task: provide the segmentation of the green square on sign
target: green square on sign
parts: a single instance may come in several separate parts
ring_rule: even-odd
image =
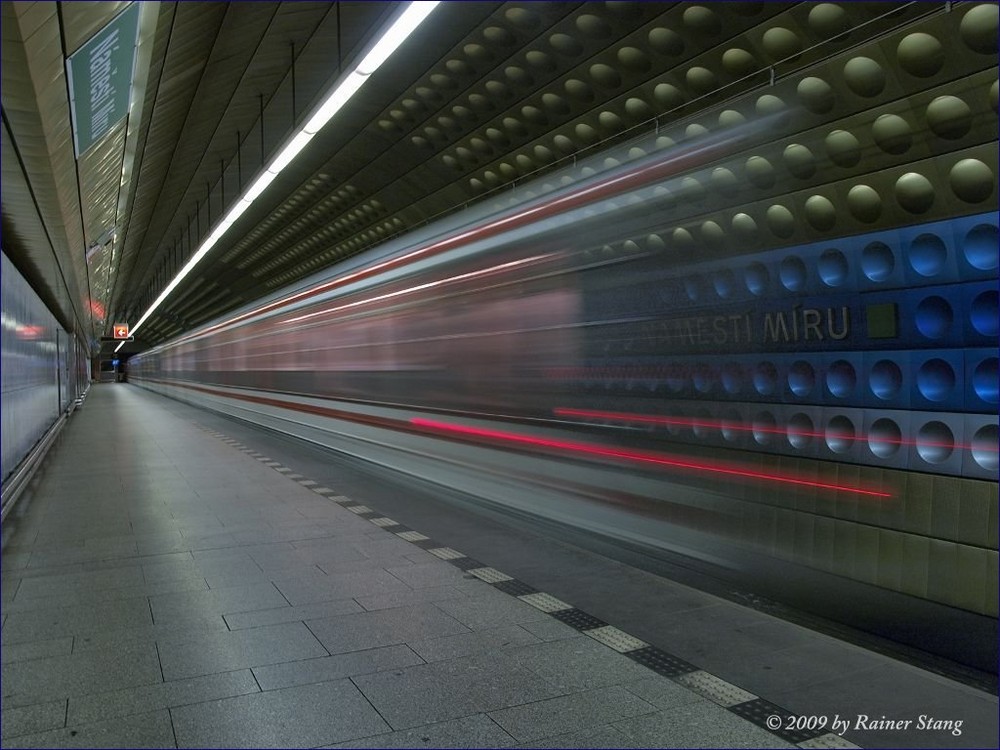
[[[867,305],[866,312],[868,337],[875,339],[894,338],[898,336],[897,303]]]

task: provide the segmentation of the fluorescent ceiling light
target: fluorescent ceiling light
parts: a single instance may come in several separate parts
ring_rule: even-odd
[[[393,24],[380,38],[357,66],[354,70],[364,76],[368,76],[380,67],[426,18],[435,8],[439,3],[435,1],[426,1],[418,0],[411,3]]]
[[[399,47],[439,4],[438,0],[414,0],[382,34],[362,60],[342,77],[314,113],[256,178],[246,192],[241,196],[200,246],[196,252],[130,330],[133,335],[176,287],[219,240],[236,220],[305,147],[316,133],[337,113],[368,79]],[[123,340],[114,351],[118,351],[125,342]]]

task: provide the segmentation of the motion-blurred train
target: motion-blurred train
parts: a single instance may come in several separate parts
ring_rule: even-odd
[[[518,189],[518,202],[486,204],[400,237],[297,285],[136,356],[129,364],[131,382],[457,490],[475,502],[568,526],[682,567],[694,566],[733,585],[989,670],[996,659],[995,618],[894,589],[866,574],[865,535],[874,522],[890,527],[906,486],[906,471],[883,470],[897,450],[940,450],[938,439],[893,428],[916,420],[865,421],[855,404],[824,412],[825,397],[859,377],[848,369],[870,314],[856,291],[773,295],[768,271],[794,273],[767,254],[733,248],[684,250],[662,234],[714,169],[768,135],[766,120],[673,144],[652,139],[554,173]]]

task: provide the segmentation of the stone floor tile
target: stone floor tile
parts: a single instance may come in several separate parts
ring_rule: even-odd
[[[385,733],[389,728],[349,679],[295,687],[181,707],[172,711],[178,746],[206,748],[282,748],[315,747]]]
[[[614,686],[562,696],[492,712],[488,716],[519,742],[528,742],[588,727],[602,725],[632,717],[655,712],[655,707],[619,686]]]
[[[509,747],[514,740],[486,715],[476,714],[457,719],[423,726],[416,729],[393,732],[346,743],[324,746],[330,748],[416,748],[420,747],[433,748],[490,748]]]
[[[157,643],[164,680],[175,680],[214,673],[232,671],[260,665],[326,656],[329,654],[304,624],[296,622],[209,635],[183,640],[165,640]]]
[[[262,690],[271,690],[298,685],[329,681],[369,673],[418,665],[424,663],[422,659],[404,644],[366,650],[264,666],[254,667],[253,672]]]
[[[22,735],[4,742],[4,748],[156,748],[175,747],[174,735],[169,712],[164,710],[151,713],[67,727],[42,733]]]

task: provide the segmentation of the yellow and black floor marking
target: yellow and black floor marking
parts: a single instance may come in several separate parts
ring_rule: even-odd
[[[825,748],[860,748],[836,734],[820,730],[775,728],[770,726],[775,716],[794,717],[793,713],[736,686],[680,658],[630,635],[598,618],[443,544],[331,489],[296,474],[291,469],[256,452],[219,432],[202,427],[205,431],[244,452],[314,492],[335,502],[379,527],[447,562],[503,592],[515,597],[653,671],[697,693],[785,741],[810,750]]]

